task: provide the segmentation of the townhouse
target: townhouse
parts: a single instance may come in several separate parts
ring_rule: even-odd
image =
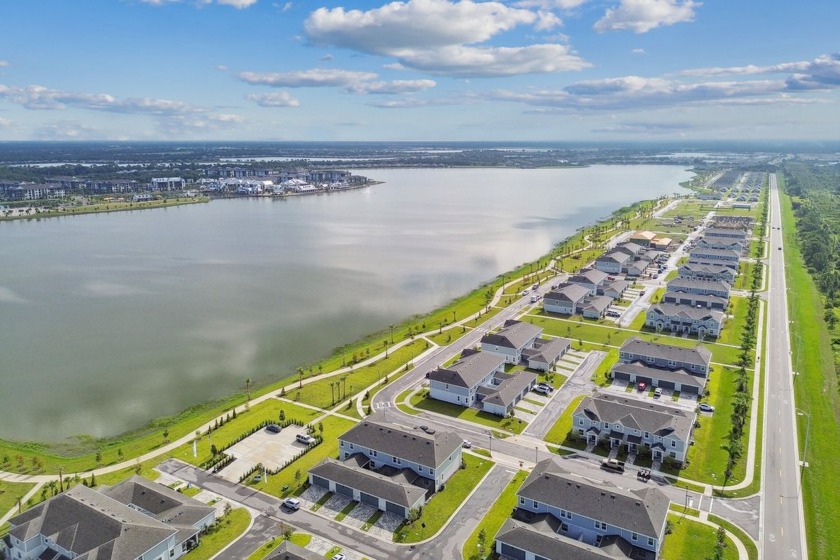
[[[500,332],[484,335],[481,340],[481,351],[502,355],[507,363],[518,364],[522,359],[522,351],[526,348],[532,347],[535,340],[542,334],[542,329],[530,323],[513,320],[507,320]]]
[[[584,301],[589,296],[589,290],[585,287],[578,284],[562,284],[556,289],[546,294],[543,298],[543,309],[547,312],[568,315],[573,315],[577,313],[579,306],[582,306]]]
[[[725,281],[719,280],[701,280],[682,277],[677,277],[667,283],[667,291],[672,292],[682,292],[694,294],[712,295],[726,299],[728,301],[731,289],[731,285]]]
[[[339,459],[327,458],[308,471],[309,483],[354,500],[407,518],[411,510],[421,507],[460,468],[462,440],[457,434],[446,432],[429,434],[386,422],[374,414],[339,436]]]
[[[689,257],[690,259],[716,261],[738,262],[740,258],[740,254],[738,252],[731,250],[705,248],[697,246],[690,252]]]
[[[175,559],[182,557],[199,543],[199,535],[215,522],[215,509],[171,489],[138,476],[135,476],[112,487],[98,491],[82,485],[78,485],[10,519],[8,535],[0,541],[6,558],[17,560],[88,558],[119,558],[149,560],[164,558]]]
[[[634,337],[624,342],[619,351],[619,362],[624,364],[636,362],[640,362],[650,367],[673,370],[683,369],[692,374],[704,377],[708,376],[711,357],[711,352],[702,345],[698,345],[693,348],[688,348],[650,342]]]
[[[662,303],[667,303],[702,308],[720,310],[726,310],[728,303],[728,299],[722,297],[709,294],[699,294],[687,292],[675,291],[667,291],[662,298]]]
[[[554,457],[538,462],[517,493],[517,505],[512,518],[506,521],[495,537],[496,551],[502,558],[564,560],[572,558],[576,560],[603,560],[609,558],[629,558],[657,560],[665,534],[666,519],[670,501],[660,489],[654,488],[630,491],[607,484],[599,484],[566,472]]]
[[[707,308],[669,303],[660,303],[652,306],[647,310],[646,315],[645,325],[660,332],[669,331],[673,334],[693,334],[701,336],[718,337],[722,328],[725,316],[722,311]]]
[[[713,264],[699,264],[690,262],[685,264],[678,269],[678,277],[683,278],[701,280],[723,281],[731,285],[734,283],[737,273],[733,268],[721,265]]]
[[[589,291],[589,295],[593,296],[597,295],[598,291],[608,282],[609,276],[606,272],[595,269],[587,269],[581,271],[577,274],[570,276],[566,283],[571,284],[576,284],[584,287]]]
[[[613,250],[597,258],[595,262],[595,268],[598,270],[608,274],[619,274],[626,269],[633,260],[632,256],[624,252]]]
[[[714,236],[707,234],[698,239],[696,247],[700,249],[713,249],[734,251],[739,254],[743,254],[747,244],[743,241],[735,238],[722,236]]]
[[[628,452],[636,452],[643,448],[649,450],[654,460],[663,461],[667,456],[680,463],[684,462],[690,443],[691,432],[696,418],[696,413],[646,400],[641,400],[615,395],[597,394],[583,399],[573,413],[573,431],[591,444],[601,441],[609,441],[611,449],[625,446]]]

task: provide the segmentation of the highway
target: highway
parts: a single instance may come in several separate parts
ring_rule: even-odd
[[[761,559],[808,559],[801,495],[799,453],[796,428],[797,418],[808,422],[807,411],[798,417],[794,399],[788,313],[779,193],[775,174],[770,174],[770,234],[768,244],[769,257],[768,326],[765,351],[766,367],[766,378],[762,510],[760,529]]]

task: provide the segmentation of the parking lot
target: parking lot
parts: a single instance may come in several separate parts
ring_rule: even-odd
[[[296,441],[297,434],[307,433],[304,427],[290,426],[275,434],[262,429],[227,449],[225,453],[236,458],[233,462],[219,473],[221,477],[232,482],[238,482],[241,476],[256,465],[261,464],[269,470],[278,468],[306,448],[306,445]]]
[[[641,393],[634,387],[631,392],[627,392],[627,382],[622,380],[614,380],[609,386],[598,389],[603,393],[608,393],[620,396],[642,400],[653,401],[665,406],[670,406],[692,411],[696,410],[697,404],[697,395],[687,394],[680,394],[677,400],[673,400],[673,391],[666,389],[662,389],[662,395],[658,398],[651,397],[648,388]]]

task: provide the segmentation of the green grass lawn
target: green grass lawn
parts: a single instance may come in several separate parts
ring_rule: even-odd
[[[568,436],[573,426],[573,413],[580,403],[585,397],[585,395],[579,395],[573,399],[543,439],[547,442],[567,446],[579,448],[585,448],[585,443],[583,446],[576,444],[572,444],[568,440]]]
[[[734,535],[744,545],[747,550],[749,560],[758,560],[758,548],[757,546],[750,536],[739,527],[723,519],[712,514],[708,514],[708,520],[711,522],[723,527]]]
[[[732,318],[726,320],[720,335],[717,340],[718,343],[724,344],[741,345],[741,335],[744,331],[749,304],[749,298],[744,297],[732,296],[730,302]]]
[[[660,560],[704,560],[710,558],[716,542],[716,528],[683,517],[679,514],[669,513],[668,520],[672,522],[673,532],[665,537],[664,544],[660,556]],[[724,549],[723,560],[738,560],[738,553],[734,543],[727,537],[727,545]]]
[[[435,494],[423,508],[422,515],[418,521],[408,527],[400,527],[395,534],[396,541],[399,533],[406,535],[400,542],[417,542],[433,535],[445,525],[458,507],[466,501],[467,497],[490,470],[494,463],[487,459],[464,454],[463,459],[467,468],[459,469],[446,483],[445,489]],[[421,526],[425,522],[425,529]]]
[[[801,374],[795,378],[794,387],[797,407],[811,415],[812,429],[810,435],[807,460],[809,465],[802,474],[803,499],[809,555],[814,560],[840,557],[840,541],[835,533],[835,521],[840,519],[840,471],[836,467],[836,450],[840,435],[840,400],[830,333],[822,317],[822,302],[813,280],[804,266],[797,240],[789,196],[781,196],[789,308],[790,318],[794,323],[791,341],[794,369]],[[800,454],[804,451],[807,421],[806,417],[797,417]]]
[[[0,481],[0,517],[13,509],[18,514],[18,500],[20,499],[36,485],[32,484]],[[27,508],[24,504],[24,510]]]
[[[322,413],[318,411],[275,399],[270,399],[251,407],[249,411],[238,414],[236,419],[232,419],[216,430],[212,431],[209,437],[204,434],[199,438],[197,445],[197,456],[193,457],[193,447],[192,443],[185,444],[174,450],[170,455],[193,465],[199,465],[212,457],[210,448],[213,443],[219,448],[227,444],[254,427],[265,421],[279,422],[279,415],[281,410],[285,413],[286,420],[297,419],[307,425]]]
[[[0,215],[0,221],[23,219],[39,219],[51,217],[112,212],[141,210],[167,207],[188,204],[203,203],[210,202],[209,198],[203,196],[199,197],[172,198],[164,200],[155,200],[140,202],[126,202],[112,201],[80,206],[69,206],[65,208],[53,208],[27,216],[15,217]]]
[[[280,544],[286,540],[284,537],[278,537],[268,541],[250,555],[246,560],[263,560],[271,554]],[[289,540],[294,544],[305,548],[311,541],[312,535],[308,533],[303,533],[297,532],[292,534]]]
[[[739,262],[739,270],[732,287],[737,290],[749,290],[751,287],[753,270],[757,263],[749,262]]]
[[[215,555],[223,548],[234,541],[246,530],[250,522],[251,517],[247,510],[243,508],[237,508],[232,510],[225,516],[220,521],[217,528],[201,536],[201,540],[199,546],[183,557],[186,560],[208,560]]]
[[[707,386],[711,394],[707,401],[715,407],[715,412],[711,415],[699,414],[698,419],[700,427],[694,429],[692,436],[696,443],[690,447],[688,455],[689,465],[680,472],[680,476],[700,482],[723,484],[728,455],[725,447],[728,442],[728,434],[731,427],[731,418],[733,410],[732,399],[735,393],[736,370],[714,366]],[[733,475],[727,484],[733,484],[743,480],[746,472],[746,450],[733,470]],[[745,445],[749,438],[749,421],[748,419],[742,439]],[[751,375],[750,384],[750,395],[753,380]]]
[[[470,331],[472,329],[463,330],[463,327],[458,326],[443,330],[440,334],[435,333],[435,334],[426,336],[436,344],[443,346],[451,344]]]
[[[504,523],[510,516],[512,511],[517,505],[517,498],[516,493],[524,482],[528,475],[528,471],[520,470],[500,494],[498,498],[484,516],[469,538],[464,544],[462,550],[462,558],[470,560],[484,558],[492,551],[494,538]],[[478,548],[479,540],[479,534],[483,529],[485,533],[485,554],[481,555]]]
[[[424,390],[410,398],[410,404],[415,408],[437,413],[483,425],[495,429],[508,431],[518,434],[522,432],[527,425],[517,418],[504,418],[471,408],[460,406],[428,397],[428,391]]]
[[[635,337],[654,342],[689,348],[697,346],[698,342],[695,338],[684,338],[663,333],[660,334],[617,327],[614,323],[571,320],[548,315],[540,312],[527,315],[522,319],[543,328],[545,334],[580,340],[596,345],[619,347],[625,340]],[[712,352],[712,361],[727,364],[737,363],[740,348],[709,342],[702,343]]]

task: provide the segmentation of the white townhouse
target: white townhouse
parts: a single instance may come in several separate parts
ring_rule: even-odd
[[[588,288],[579,284],[564,284],[546,294],[543,299],[543,309],[547,312],[568,315],[572,315],[576,314],[590,293]]]
[[[590,296],[596,296],[608,280],[608,274],[600,270],[592,269],[581,270],[578,274],[570,276],[566,283],[571,284],[576,284],[582,286],[588,290]]]
[[[484,335],[481,340],[481,351],[490,352],[504,356],[506,363],[517,364],[522,361],[522,351],[533,346],[534,342],[540,335],[543,329],[530,323],[513,320],[507,320],[500,332]]]
[[[693,294],[712,295],[724,298],[728,301],[731,289],[731,285],[725,281],[719,280],[703,280],[681,277],[677,277],[667,283],[667,292],[683,292]]]
[[[683,369],[695,375],[707,377],[710,370],[711,352],[701,344],[693,348],[688,348],[646,341],[635,337],[623,342],[619,352],[619,362],[624,363],[642,362],[647,366],[674,370]]]
[[[605,560],[611,558],[658,558],[665,534],[667,515],[670,501],[662,491],[654,487],[631,491],[605,483],[599,484],[565,471],[554,457],[538,463],[517,493],[517,506],[512,518],[506,521],[495,537],[496,551],[503,559],[531,560],[536,559],[559,560]]]

